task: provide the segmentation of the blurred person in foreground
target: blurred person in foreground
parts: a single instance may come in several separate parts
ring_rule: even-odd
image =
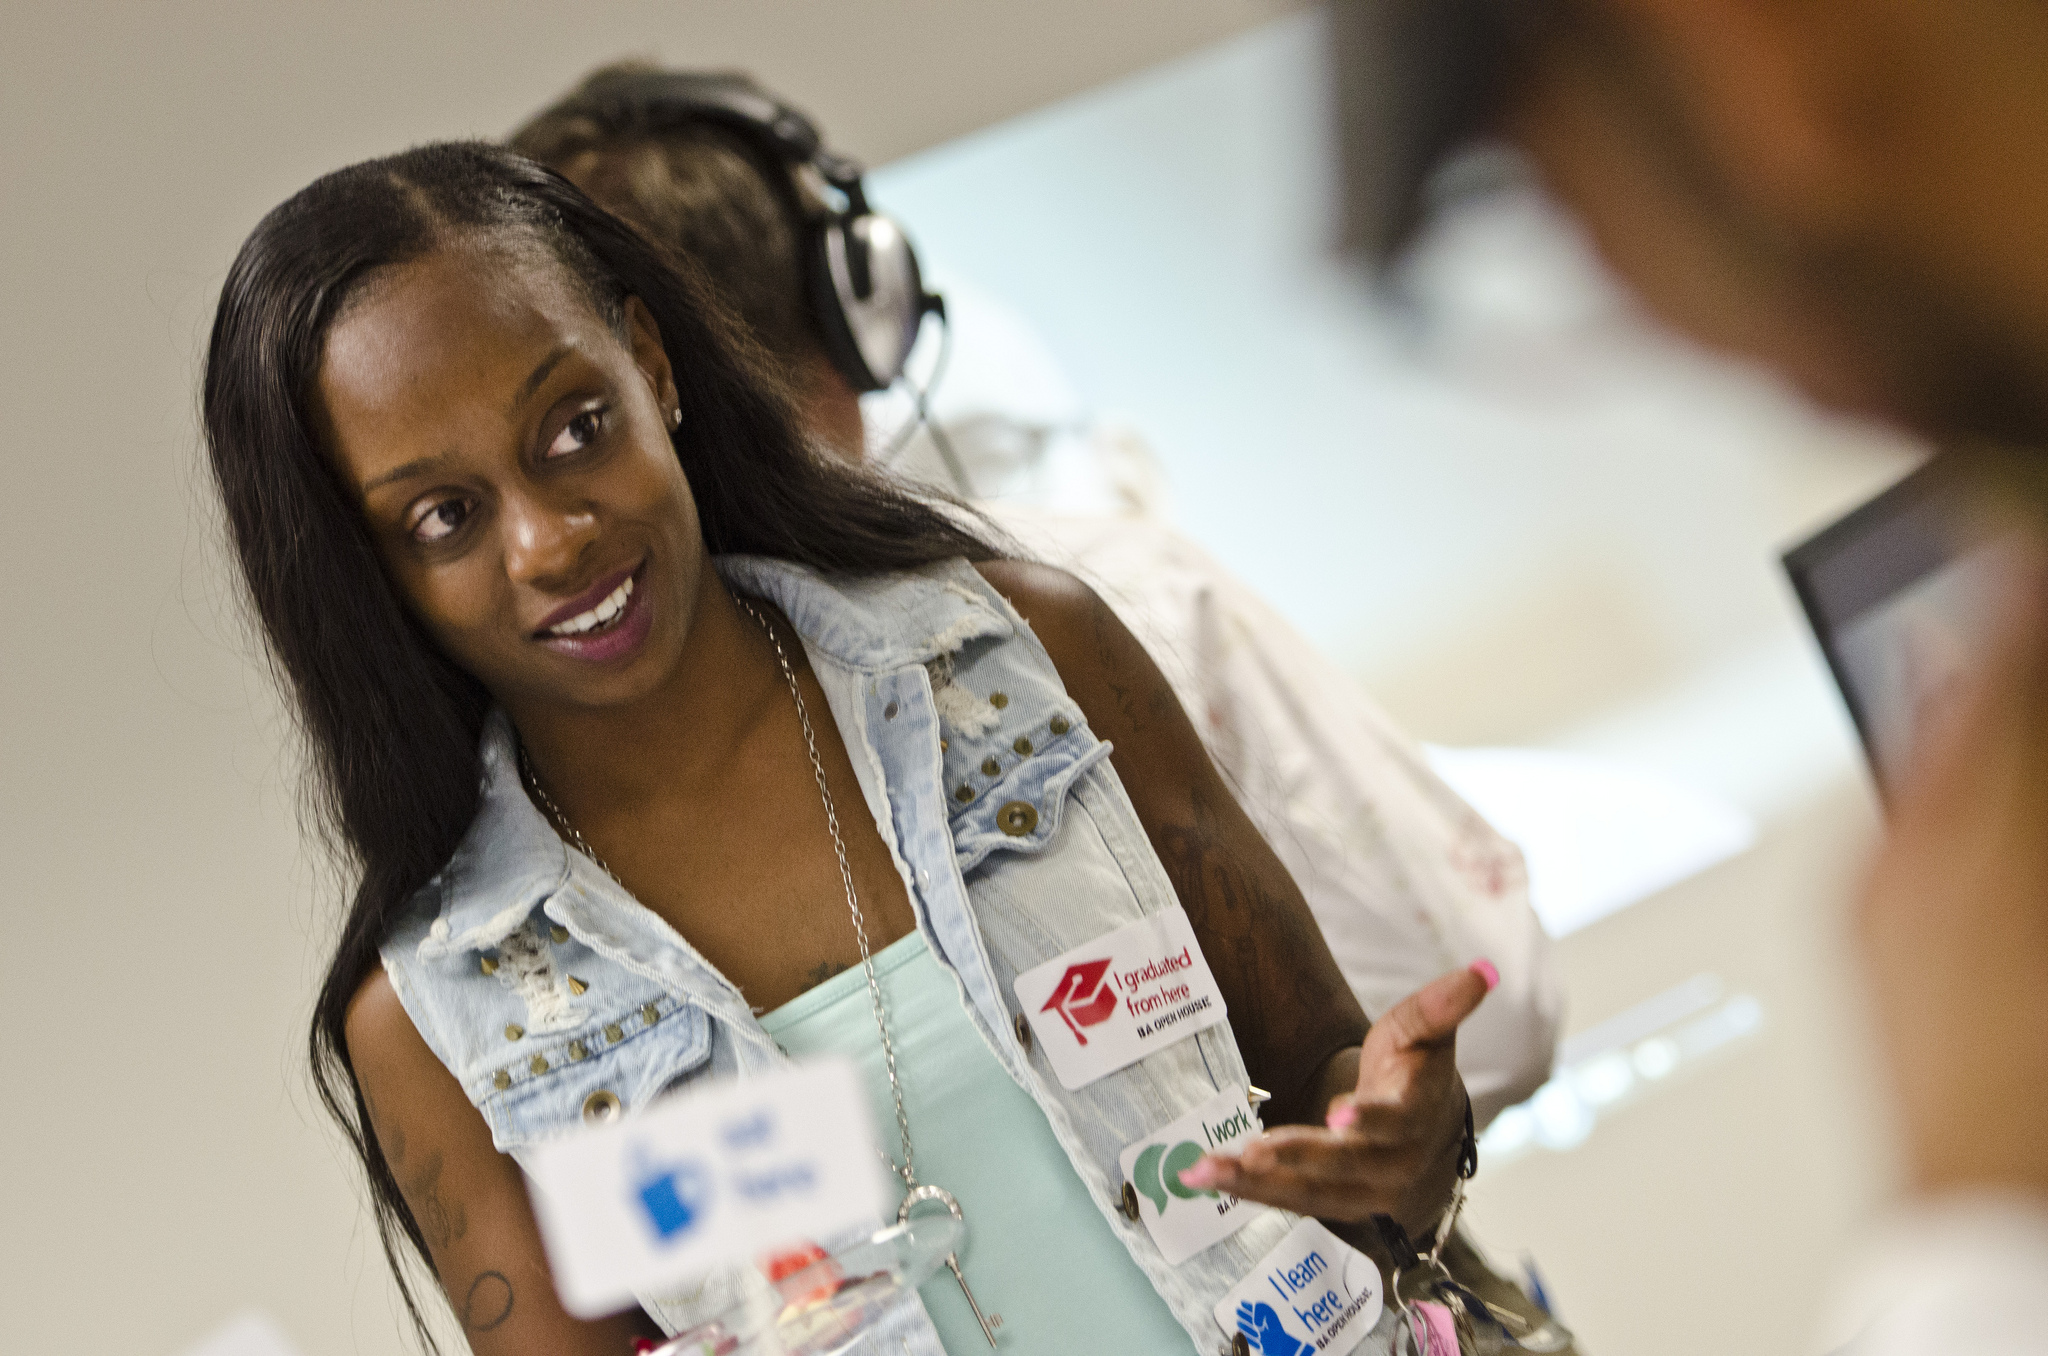
[[[2048,612],[2036,480],[2048,418],[2048,6],[2016,0],[1538,0],[1347,0],[1335,10],[1333,36],[1350,240],[1384,266],[1427,218],[1432,174],[1470,139],[1503,135],[1524,150],[1616,270],[1665,318],[1696,337],[1773,365],[1826,404],[1893,422],[1985,459],[2005,473],[1990,511],[2006,520],[2005,608],[1966,692],[1920,742],[1859,904],[1861,954],[1903,1133],[1912,1198],[1854,1274],[1837,1321],[1852,1353],[2048,1353],[2038,1302],[2048,1294]]]
[[[1521,856],[1429,769],[1420,751],[1361,690],[1246,587],[1166,524],[1144,514],[1056,513],[986,499],[976,504],[1030,549],[1088,579],[1159,662],[1237,798],[1301,886],[1349,983],[1368,1012],[1382,1012],[1444,969],[1484,955],[1499,965],[1501,985],[1459,1031],[1458,1062],[1480,1124],[1534,1093],[1551,1071],[1562,1005],[1546,939],[1530,905]],[[827,211],[812,164],[794,162],[762,125],[802,116],[744,76],[667,71],[631,61],[601,68],[513,134],[510,147],[561,172],[605,207],[698,264],[763,346],[788,372],[814,439],[856,463],[870,456],[859,396],[890,377],[852,347],[806,239],[807,225]],[[976,484],[993,481],[1004,453],[1044,432],[983,411],[941,432]]]

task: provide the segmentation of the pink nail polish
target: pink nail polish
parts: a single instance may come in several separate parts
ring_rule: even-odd
[[[1472,962],[1469,968],[1483,980],[1489,993],[1497,988],[1500,982],[1500,977],[1497,967],[1488,959],[1482,958]]]
[[[1196,1189],[1206,1189],[1215,1185],[1218,1178],[1217,1164],[1205,1159],[1180,1172],[1179,1177],[1182,1185]]]
[[[1352,1103],[1339,1103],[1330,1108],[1326,1117],[1326,1125],[1333,1130],[1348,1130],[1356,1123],[1358,1116],[1358,1108]]]

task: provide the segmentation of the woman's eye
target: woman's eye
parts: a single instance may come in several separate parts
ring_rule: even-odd
[[[595,408],[578,413],[566,423],[547,449],[546,457],[569,455],[585,449],[595,442],[603,428],[604,412],[602,408]]]
[[[454,533],[466,521],[471,509],[469,502],[458,497],[437,502],[415,521],[412,531],[416,539],[424,543],[439,541]]]

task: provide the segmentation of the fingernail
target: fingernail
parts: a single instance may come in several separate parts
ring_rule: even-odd
[[[1497,968],[1489,959],[1481,958],[1471,963],[1469,969],[1480,977],[1484,982],[1489,993],[1497,988],[1500,982],[1500,976]]]
[[[1354,1103],[1340,1102],[1330,1107],[1326,1116],[1326,1125],[1333,1130],[1347,1130],[1353,1127],[1358,1118],[1358,1110]]]
[[[1213,1161],[1205,1158],[1179,1173],[1179,1179],[1184,1186],[1197,1189],[1207,1189],[1216,1185],[1220,1176],[1219,1166]]]

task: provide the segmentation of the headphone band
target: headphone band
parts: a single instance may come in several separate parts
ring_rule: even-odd
[[[564,111],[587,114],[617,131],[657,132],[705,122],[721,125],[741,134],[780,161],[794,166],[808,162],[822,154],[822,141],[813,123],[804,113],[764,92],[743,77],[708,73],[636,70],[608,73],[573,97]]]
[[[651,70],[608,72],[569,100],[562,111],[594,118],[612,133],[648,135],[704,124],[730,131],[783,168],[789,177],[786,189],[800,229],[809,237],[807,289],[830,358],[856,392],[883,389],[900,375],[924,315],[938,308],[938,298],[924,290],[915,254],[901,228],[869,208],[863,184],[864,169],[857,161],[828,151],[810,118],[739,75]],[[818,220],[805,210],[797,174],[808,167],[845,200]]]

